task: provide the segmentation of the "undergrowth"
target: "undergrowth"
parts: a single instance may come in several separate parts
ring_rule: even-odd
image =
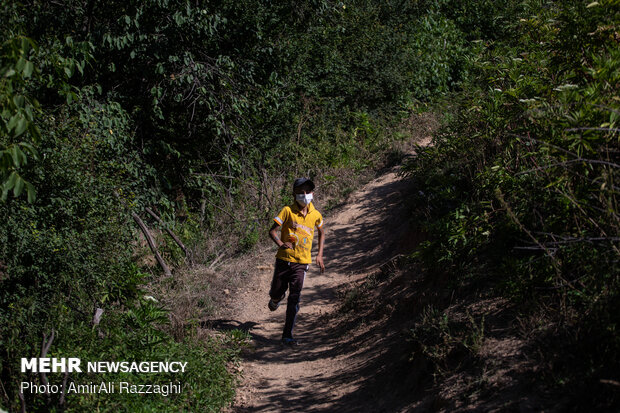
[[[432,361],[431,373],[438,379],[445,375],[462,369],[464,364],[471,363],[476,358],[484,339],[484,315],[478,320],[468,313],[466,322],[457,322],[451,319],[448,314],[439,310],[432,305],[428,305],[419,314],[414,325],[409,331],[408,340],[412,347],[410,355],[410,362],[419,357]]]
[[[407,166],[414,196],[413,207],[430,237],[414,255],[429,273],[447,274],[453,288],[490,288],[521,306],[523,313],[534,319],[542,312],[552,325],[544,332],[533,332],[539,345],[540,365],[548,366],[541,377],[578,406],[609,408],[620,401],[609,379],[616,380],[620,361],[620,343],[614,333],[620,320],[616,306],[620,295],[618,187],[620,164],[617,123],[620,116],[618,97],[620,62],[617,21],[620,11],[617,2],[532,2],[510,24],[511,37],[486,40],[472,60],[472,85],[453,97],[447,107],[451,114],[431,146],[421,151]],[[451,348],[445,320],[433,316],[415,336],[425,352],[437,360],[437,344],[425,345],[424,330],[432,329],[444,352]]]

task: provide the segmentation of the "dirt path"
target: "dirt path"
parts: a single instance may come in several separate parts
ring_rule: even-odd
[[[367,378],[358,373],[367,361],[369,348],[361,348],[351,343],[355,338],[348,335],[344,337],[335,329],[341,303],[338,293],[354,282],[378,270],[379,266],[394,255],[395,248],[391,240],[399,239],[395,234],[401,227],[398,218],[402,213],[401,192],[407,187],[397,173],[397,168],[393,168],[351,195],[347,203],[325,219],[326,236],[325,255],[326,272],[321,275],[315,265],[311,266],[306,278],[294,334],[301,344],[294,348],[283,347],[279,341],[285,317],[285,304],[273,313],[267,309],[268,292],[272,275],[275,247],[261,254],[257,267],[258,275],[254,288],[241,293],[242,305],[235,316],[234,327],[246,329],[250,332],[254,349],[242,363],[243,379],[233,406],[233,412],[290,412],[295,411],[312,412],[345,411],[367,411],[364,407],[356,404],[360,398],[356,395]],[[378,349],[373,349],[374,358]]]

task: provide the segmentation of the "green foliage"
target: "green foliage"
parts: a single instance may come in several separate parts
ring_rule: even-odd
[[[28,94],[26,87],[32,77],[37,75],[31,55],[36,53],[36,46],[31,39],[21,36],[17,36],[4,42],[0,51],[2,64],[0,70],[0,182],[2,186],[1,201],[6,201],[9,191],[13,191],[14,198],[19,196],[26,187],[29,202],[33,202],[35,198],[35,190],[32,184],[23,178],[20,173],[21,167],[27,165],[29,156],[37,161],[40,156],[33,145],[40,137],[40,131],[34,121],[35,114],[39,111],[39,102]]]
[[[465,46],[462,38],[463,33],[459,31],[453,22],[438,12],[433,12],[423,17],[416,26],[417,30],[410,35],[414,39],[410,52],[416,59],[408,74],[411,81],[411,89],[415,98],[420,99],[427,99],[434,95],[451,91],[461,78],[466,75],[467,66],[464,59],[465,53]]]
[[[565,391],[571,392],[580,380],[596,382],[607,369],[605,365],[620,365],[618,342],[603,332],[617,323],[612,304],[618,295],[619,221],[617,199],[619,163],[617,122],[620,111],[617,94],[620,69],[620,56],[617,45],[617,24],[620,11],[617,2],[565,2],[532,2],[523,3],[523,13],[509,25],[510,39],[499,38],[480,49],[471,59],[472,84],[446,107],[457,114],[435,138],[434,146],[424,150],[408,167],[416,188],[415,210],[423,213],[426,231],[433,236],[415,254],[429,271],[449,274],[454,286],[479,282],[492,283],[499,292],[518,302],[539,303],[532,311],[551,305],[558,308],[557,323],[562,324],[562,334],[585,352],[581,355],[589,361],[578,365],[564,380]],[[578,342],[589,342],[588,335],[604,340],[586,351]],[[604,407],[612,398],[607,394],[596,401]],[[605,359],[594,348],[605,348]]]
[[[453,22],[459,29],[466,36],[467,40],[493,40],[498,39],[505,40],[510,39],[512,35],[511,31],[514,21],[524,14],[530,4],[534,7],[540,7],[535,4],[543,2],[527,2],[511,0],[494,0],[460,1],[446,0],[437,2],[442,14]]]
[[[99,85],[78,87],[68,81],[84,71],[90,48],[87,42],[74,42],[67,37],[63,42],[54,41],[29,52],[37,71],[24,70],[2,78],[3,130],[2,174],[9,180],[4,185],[4,194],[13,189],[16,198],[4,197],[0,212],[4,224],[0,230],[0,316],[1,357],[0,372],[9,399],[2,402],[16,409],[19,403],[15,383],[24,378],[19,372],[18,358],[39,355],[41,335],[55,329],[57,336],[51,351],[55,354],[94,359],[125,357],[131,360],[162,359],[173,356],[185,359],[195,367],[182,379],[197,390],[199,397],[188,391],[174,402],[191,410],[196,406],[201,410],[217,410],[232,397],[232,378],[225,368],[233,355],[232,347],[211,342],[206,350],[189,343],[176,343],[160,328],[167,320],[167,313],[145,302],[136,303],[141,295],[140,286],[148,277],[133,264],[131,246],[135,235],[129,212],[153,205],[169,205],[159,190],[154,168],[145,162],[135,143],[134,122],[120,104],[102,97]],[[127,405],[153,410],[170,409],[169,401],[155,398],[145,405],[142,397],[129,395],[126,399],[109,400],[111,409]],[[78,411],[100,409],[100,400],[91,394],[67,398],[66,409]],[[41,395],[26,394],[28,410],[45,411],[59,402],[55,399],[49,405]],[[104,340],[88,325],[95,307],[104,308]],[[4,57],[24,53],[17,46],[34,44],[29,40],[25,43],[8,42]],[[24,127],[10,122],[16,115],[29,123]],[[17,196],[24,187],[29,190],[28,200]],[[200,373],[206,363],[210,366],[204,376]],[[16,179],[17,174],[28,177],[28,181]],[[15,149],[21,147],[28,157]],[[50,377],[52,383],[63,379]]]
[[[177,343],[161,330],[160,326],[168,323],[167,311],[150,300],[142,298],[135,301],[127,312],[115,311],[105,312],[99,327],[92,329],[83,323],[64,326],[58,334],[50,353],[51,357],[79,357],[84,361],[176,361],[187,362],[184,373],[165,373],[151,374],[145,381],[145,375],[136,373],[74,374],[68,380],[76,385],[114,381],[116,393],[112,395],[92,393],[68,394],[65,411],[77,412],[94,410],[109,411],[127,410],[136,411],[175,411],[179,409],[195,411],[219,411],[227,404],[234,393],[235,377],[225,369],[227,364],[236,362],[240,349],[246,344],[242,334],[231,334],[230,338],[210,339],[205,343],[187,342]],[[171,383],[181,386],[181,393],[171,393],[167,396],[120,393],[119,382],[142,384],[146,383],[164,385]],[[28,409],[34,411],[48,411],[43,398],[27,397]],[[62,374],[48,374],[49,384],[60,385],[63,379]],[[22,375],[24,380],[38,381],[35,375],[28,377]]]
[[[245,235],[240,241],[240,245],[241,251],[245,252],[250,250],[254,245],[256,245],[259,240],[259,233],[256,227],[249,231],[245,231]]]
[[[478,322],[470,314],[466,322],[457,322],[451,319],[446,313],[442,313],[432,306],[426,306],[418,318],[414,327],[409,332],[408,340],[411,346],[410,360],[421,358],[431,361],[433,374],[440,375],[455,371],[463,364],[476,357],[484,338],[484,315]]]

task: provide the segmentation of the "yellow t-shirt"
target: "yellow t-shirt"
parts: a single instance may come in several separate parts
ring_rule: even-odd
[[[275,257],[286,261],[304,264],[311,264],[311,252],[315,226],[321,228],[323,225],[322,215],[314,207],[311,202],[308,206],[308,211],[305,217],[302,215],[301,210],[295,201],[292,205],[284,207],[274,219],[277,224],[281,225],[281,240],[284,242],[291,242],[293,245],[293,249],[286,249],[280,248]]]

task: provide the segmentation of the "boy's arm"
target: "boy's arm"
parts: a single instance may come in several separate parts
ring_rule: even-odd
[[[270,230],[269,229],[269,234],[272,240],[275,242],[278,247],[286,249],[292,249],[292,244],[289,242],[283,242],[280,238],[278,234],[280,231],[281,224],[280,226],[278,223],[274,222]]]
[[[323,250],[325,238],[324,226],[322,226],[317,228],[318,230],[319,237],[318,248],[318,252],[316,258],[316,263],[320,268],[320,273],[324,273],[325,269],[325,268],[323,260]]]

